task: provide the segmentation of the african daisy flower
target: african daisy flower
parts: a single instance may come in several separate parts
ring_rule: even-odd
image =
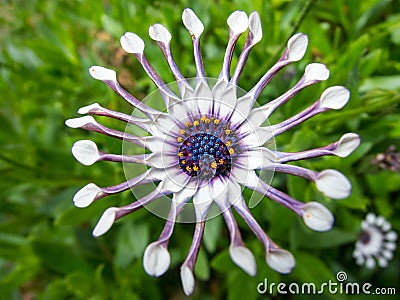
[[[353,256],[356,260],[356,264],[360,265],[364,265],[369,269],[375,268],[377,262],[379,266],[383,268],[387,267],[388,263],[393,257],[393,253],[396,248],[397,233],[391,230],[391,225],[384,217],[369,213],[361,224],[361,229],[362,229],[353,252]]]
[[[291,37],[283,54],[277,63],[263,75],[251,90],[239,96],[238,82],[252,47],[262,39],[261,19],[256,11],[247,16],[243,11],[235,11],[228,17],[229,38],[222,65],[222,69],[217,79],[207,80],[203,64],[199,40],[205,27],[191,9],[185,9],[182,15],[183,24],[189,32],[193,43],[196,74],[194,84],[180,73],[170,50],[171,33],[163,26],[157,23],[149,28],[149,35],[159,46],[176,80],[177,92],[166,85],[146,58],[144,41],[132,32],[125,33],[120,40],[122,48],[136,57],[152,80],[165,103],[166,111],[158,111],[128,93],[117,81],[116,72],[96,65],[89,70],[92,77],[103,82],[134,107],[141,114],[132,116],[105,108],[96,103],[79,109],[78,113],[88,116],[66,120],[66,126],[93,131],[123,140],[125,144],[133,145],[146,149],[140,154],[109,154],[99,151],[95,143],[88,140],[77,141],[72,148],[72,153],[78,161],[85,165],[90,165],[97,161],[109,161],[146,166],[142,173],[120,184],[109,187],[99,187],[91,182],[75,194],[73,201],[77,207],[85,207],[102,198],[142,185],[154,182],[158,182],[150,192],[129,205],[109,208],[102,215],[93,231],[93,236],[99,236],[108,231],[115,221],[168,195],[169,204],[167,220],[159,238],[145,249],[143,262],[145,271],[152,276],[162,276],[170,266],[169,241],[179,216],[189,204],[194,208],[195,227],[193,239],[186,259],[181,267],[181,278],[184,292],[188,295],[194,291],[194,268],[203,236],[205,223],[212,204],[218,206],[230,233],[229,253],[234,263],[253,277],[256,273],[256,264],[252,253],[245,245],[233,214],[233,209],[240,215],[264,246],[266,262],[273,269],[282,273],[289,273],[295,267],[295,260],[292,254],[272,241],[253,217],[242,195],[241,188],[247,187],[285,206],[301,217],[309,228],[318,231],[326,231],[332,227],[334,220],[332,213],[320,203],[314,202],[302,203],[271,186],[260,177],[260,172],[281,172],[302,177],[314,182],[317,189],[330,198],[343,198],[349,196],[351,185],[347,178],[338,171],[330,169],[318,172],[285,163],[328,155],[347,157],[360,144],[359,135],[348,132],[337,141],[323,147],[295,153],[280,152],[268,146],[276,137],[315,115],[329,110],[342,108],[349,100],[349,90],[337,85],[326,89],[316,101],[303,111],[278,124],[269,125],[267,118],[277,109],[306,87],[328,78],[330,72],[323,64],[313,63],[306,67],[304,74],[296,84],[281,96],[260,107],[255,106],[256,100],[275,74],[290,63],[298,61],[304,56],[308,42],[307,36],[299,33]],[[143,135],[117,131],[106,127],[95,121],[94,116],[104,116],[120,120],[143,131]],[[231,75],[231,61],[236,43],[246,30],[247,38],[234,70]]]

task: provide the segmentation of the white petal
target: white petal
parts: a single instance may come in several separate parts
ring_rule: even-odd
[[[171,35],[167,28],[160,24],[155,24],[149,27],[149,34],[150,36],[153,40],[161,42],[168,45],[171,39]]]
[[[212,92],[208,85],[206,81],[202,80],[201,80],[198,86],[196,87],[195,94],[196,99],[198,108],[201,115],[210,115],[212,110],[213,101],[213,97]]]
[[[222,79],[217,82],[213,88],[212,92],[214,101],[214,106],[213,110],[215,115],[226,116],[230,116],[234,110],[236,106],[237,102],[236,90],[236,86],[232,85]]]
[[[296,263],[294,258],[292,254],[288,251],[283,249],[275,249],[268,252],[266,260],[267,260],[267,264],[274,270],[280,273],[286,274],[291,272],[293,268],[294,268]]]
[[[385,235],[386,240],[390,241],[394,241],[393,242],[397,240],[397,233],[393,231],[389,232]]]
[[[170,265],[170,255],[168,251],[165,247],[161,245],[157,242],[152,242],[154,243],[149,244],[146,249],[144,253],[143,261],[143,265],[145,270],[149,275],[158,277],[164,274],[168,269]]]
[[[120,39],[120,43],[123,50],[127,52],[127,53],[140,54],[144,52],[144,48],[145,46],[144,42],[139,36],[134,33],[130,32],[126,32]]]
[[[251,276],[255,276],[257,271],[255,259],[251,251],[247,248],[243,246],[233,246],[229,247],[229,252],[230,256],[234,263]]]
[[[96,143],[90,140],[82,140],[75,142],[72,147],[72,153],[75,158],[81,163],[84,165],[91,165],[97,161],[100,157]]]
[[[184,292],[187,296],[191,295],[193,292],[195,283],[193,274],[189,267],[185,265],[184,264],[181,268],[181,272],[180,272],[182,284]]]
[[[186,8],[183,12],[182,16],[182,20],[185,26],[189,32],[193,34],[198,39],[204,30],[204,26],[200,20],[196,15],[190,8]]]
[[[314,81],[316,80],[321,81],[325,80],[329,78],[330,73],[326,66],[324,64],[318,63],[312,63],[308,65],[307,65],[305,69],[305,81]]]
[[[334,216],[326,207],[321,204],[317,202],[309,202],[304,204],[302,208],[303,216],[302,216],[305,223],[308,227],[316,231],[327,231],[331,229],[333,225],[334,221]]]
[[[74,195],[73,200],[75,206],[81,208],[89,206],[95,199],[97,195],[101,192],[101,190],[98,186],[93,183],[88,184],[82,188]]]
[[[205,183],[204,185],[200,187],[193,197],[193,203],[195,208],[196,218],[197,221],[204,220],[212,203],[213,200],[208,183]]]
[[[351,184],[347,178],[343,174],[338,171],[332,169],[328,169],[321,172],[319,172],[315,181],[317,187],[319,191],[323,192],[326,196],[335,199],[341,199],[349,196],[351,192]]]
[[[393,257],[393,252],[389,250],[384,250],[383,252],[382,250],[382,254],[387,260],[391,260]]]
[[[183,189],[184,189],[191,177],[183,172],[182,171],[178,166],[179,165],[168,168],[164,169],[164,170],[167,175],[167,177],[159,184],[158,188],[162,190],[169,191],[173,193],[179,192]]]
[[[272,166],[276,159],[272,151],[264,147],[260,147],[244,151],[237,156],[238,161],[236,162],[242,167],[246,169],[252,170],[257,169],[264,168],[268,166]]]
[[[71,128],[79,128],[88,124],[92,123],[96,123],[95,119],[91,116],[84,116],[82,117],[69,119],[65,121],[65,125]]]
[[[368,213],[366,217],[366,220],[369,224],[374,225],[375,225],[376,219],[376,215],[372,213]]]
[[[298,61],[302,59],[307,49],[308,41],[308,36],[302,33],[299,33],[294,35],[289,39],[287,46],[288,54],[288,61]]]
[[[352,153],[359,145],[360,143],[360,136],[354,133],[347,133],[342,136],[338,142],[336,149],[332,151],[334,154],[340,157],[346,157]]]
[[[386,249],[394,251],[395,250],[397,246],[396,247],[396,243],[392,242],[386,242],[384,245],[384,246]]]
[[[378,265],[382,268],[386,268],[388,266],[388,262],[385,258],[381,257],[379,257],[378,260]]]
[[[77,112],[80,114],[86,114],[93,110],[101,110],[102,108],[98,103],[95,103],[79,108]]]
[[[362,256],[360,256],[356,258],[356,264],[361,266],[362,265],[364,264],[365,260],[366,259]]]
[[[93,66],[89,68],[89,72],[91,76],[95,79],[99,80],[103,80],[116,81],[116,72],[113,70],[109,69],[99,66]]]
[[[321,94],[319,105],[322,108],[336,109],[340,109],[345,106],[348,101],[350,97],[350,91],[345,88],[341,86],[333,86],[328,88]]]
[[[262,36],[262,30],[260,18],[259,14],[255,11],[254,11],[250,14],[249,19],[249,31],[253,34],[252,45],[253,45],[257,43],[261,40]]]
[[[254,188],[258,186],[258,182],[260,179],[257,175],[254,170],[249,170],[241,168],[236,166],[237,167],[235,167],[231,169],[232,175],[238,183],[250,188]]]
[[[374,268],[376,264],[375,263],[375,259],[374,261],[373,256],[372,258],[371,256],[367,258],[366,262],[366,266],[368,269],[372,269]]]
[[[180,191],[173,194],[173,199],[171,199],[177,203],[182,203],[190,198],[197,192],[198,188],[198,181],[196,180],[193,180],[189,181],[185,187],[185,188]]]
[[[384,216],[378,216],[376,220],[376,225],[380,227],[382,226],[385,221],[386,220],[382,217]]]
[[[391,229],[391,224],[387,221],[385,220],[383,224],[382,225],[382,231],[387,232]]]
[[[242,33],[247,30],[248,26],[248,18],[245,12],[241,11],[235,11],[227,18],[227,23],[229,27],[233,34],[233,35],[237,35]]]
[[[111,207],[107,209],[106,209],[100,218],[98,222],[93,231],[93,236],[97,237],[102,235],[108,231],[111,227],[115,221],[116,215],[116,213],[119,209],[115,207]]]

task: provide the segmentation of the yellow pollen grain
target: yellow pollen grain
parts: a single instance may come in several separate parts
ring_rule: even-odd
[[[312,216],[310,214],[306,214],[306,218],[310,218]]]
[[[189,127],[193,125],[189,122],[186,122],[186,127]]]
[[[231,130],[227,129],[225,129],[225,132],[228,136],[231,132]]]
[[[191,171],[191,167],[190,166],[186,166],[186,169],[189,173]]]
[[[208,124],[209,122],[210,124],[210,119],[206,118],[204,122]]]
[[[221,160],[220,158],[218,162],[220,163],[218,164],[223,164],[224,162],[225,161],[221,158]]]
[[[185,134],[186,132],[186,130],[182,129],[180,130],[180,134]]]
[[[197,166],[193,166],[193,170],[197,172],[199,169],[199,167]]]
[[[230,147],[229,152],[231,155],[234,154],[234,150],[235,149],[231,148]]]
[[[207,118],[205,115],[201,117],[201,121],[204,122],[208,119]]]
[[[228,147],[230,147],[231,143],[232,142],[228,141],[224,144]]]
[[[214,124],[218,125],[220,122],[220,120],[219,119],[215,119],[214,122]]]
[[[183,152],[179,152],[178,155],[180,157],[184,156],[183,155]]]
[[[183,141],[182,137],[178,137],[177,140],[178,142],[182,142]]]
[[[186,160],[182,160],[181,162],[184,166],[186,164]]]
[[[214,160],[211,164],[211,166],[214,170],[215,169],[217,168],[217,164]]]
[[[199,125],[199,121],[197,120],[196,119],[193,123],[194,126],[198,126]]]

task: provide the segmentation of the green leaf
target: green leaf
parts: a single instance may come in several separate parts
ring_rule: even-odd
[[[294,254],[296,261],[296,266],[292,273],[289,277],[295,278],[302,283],[314,283],[317,285],[321,284],[330,280],[335,280],[335,276],[322,260],[313,254],[302,252],[296,252],[292,254]]]
[[[221,216],[218,216],[208,220],[207,221],[205,225],[205,228],[203,241],[206,248],[212,254],[215,250],[218,242],[221,236],[222,218]]]
[[[36,238],[32,241],[32,245],[34,252],[39,258],[42,264],[47,268],[53,271],[61,273],[66,274],[70,272],[79,271],[91,274],[92,270],[84,259],[73,250],[72,247],[67,245],[49,241],[40,240]]]
[[[202,280],[208,280],[210,276],[209,262],[206,253],[202,247],[201,247],[195,267],[194,271],[196,277]]]
[[[124,268],[128,267],[131,263],[133,259],[142,257],[145,249],[149,242],[149,228],[147,224],[143,223],[137,224],[130,222],[125,222],[121,227],[117,234],[116,254],[115,259],[115,264],[119,267]]]

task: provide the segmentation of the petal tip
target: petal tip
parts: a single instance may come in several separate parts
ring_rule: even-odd
[[[90,123],[94,123],[95,121],[93,117],[91,116],[84,116],[82,117],[69,119],[65,121],[65,125],[71,128],[79,128],[84,126]]]
[[[194,35],[195,38],[199,38],[203,32],[204,30],[204,26],[200,19],[197,16],[190,8],[185,8],[182,14],[182,20],[184,24],[184,25],[189,32]]]
[[[335,109],[340,109],[344,107],[347,103],[350,97],[350,94],[349,90],[342,86],[333,86],[328,88],[322,93],[322,94],[320,98],[320,104],[319,104],[321,108]]]
[[[170,265],[170,255],[168,251],[165,247],[161,245],[157,242],[155,242],[148,245],[144,253],[143,261],[143,265],[146,272],[147,273],[152,276],[158,277],[164,274],[168,269]]]
[[[130,32],[126,32],[122,37],[121,35],[120,42],[122,49],[128,53],[136,54],[140,54],[144,52],[145,45],[143,40],[137,35],[134,33]]]
[[[249,21],[247,15],[244,11],[235,11],[227,18],[227,23],[231,31],[232,31],[233,35],[238,35],[242,33],[247,30],[249,23]]]
[[[83,208],[88,206],[95,200],[97,196],[101,191],[101,190],[98,186],[93,183],[89,183],[78,191],[74,196],[73,198],[73,202],[76,207]]]
[[[97,161],[100,157],[98,149],[96,143],[90,140],[81,140],[74,143],[71,150],[74,157],[81,163],[88,166],[91,165]]]
[[[292,61],[297,61],[301,60],[304,56],[307,49],[308,43],[308,36],[302,33],[297,33],[290,38],[287,44],[288,56],[287,60]]]
[[[113,70],[109,69],[99,66],[93,66],[89,68],[89,73],[94,79],[104,81],[116,81],[116,72]]]
[[[169,44],[172,38],[170,33],[167,28],[162,25],[157,23],[149,27],[149,36],[154,40],[160,42],[164,44]]]
[[[331,169],[327,169],[318,173],[315,183],[318,190],[325,194],[328,197],[335,199],[341,199],[345,198],[349,196],[351,192],[351,184],[349,180],[343,174],[336,170]]]
[[[230,256],[234,263],[251,276],[255,276],[257,272],[257,269],[255,259],[253,255],[249,249],[243,246],[232,246],[229,248],[229,252]]]
[[[289,251],[282,249],[274,249],[269,251],[267,255],[267,264],[274,270],[278,272],[283,274],[287,274],[290,273],[295,266],[296,264],[294,257]]]
[[[326,207],[321,204],[317,202],[309,202],[305,203],[302,209],[303,214],[302,216],[305,224],[311,229],[317,231],[327,231],[332,228],[334,223],[334,219],[333,215]]]
[[[184,292],[187,296],[191,295],[193,292],[195,283],[194,278],[193,272],[192,271],[188,266],[184,265],[181,267],[181,271],[180,273],[181,277],[182,285]]]
[[[107,209],[106,209],[100,218],[92,233],[94,237],[98,237],[102,235],[108,231],[112,226],[115,221],[116,217],[116,213],[119,209],[115,207],[111,207]]]

